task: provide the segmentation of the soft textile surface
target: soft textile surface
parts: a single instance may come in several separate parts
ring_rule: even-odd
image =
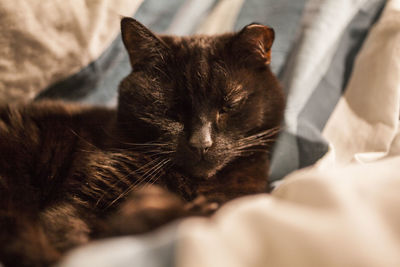
[[[320,158],[328,151],[328,145],[321,133],[324,126],[346,86],[352,69],[353,62],[371,26],[379,15],[381,9],[386,1],[382,0],[358,0],[354,1],[342,0],[310,0],[307,4],[301,27],[301,33],[281,75],[281,79],[288,96],[285,117],[285,128],[278,140],[273,156],[271,170],[271,180],[280,179],[294,170],[314,164]]]
[[[400,134],[398,130],[400,82],[400,0],[390,0],[381,19],[371,32],[358,58],[346,92],[337,106],[324,131],[324,135],[331,144],[331,151],[314,167],[296,172],[285,178],[280,186],[269,196],[252,197],[235,201],[224,207],[211,219],[193,219],[180,224],[179,231],[180,241],[178,245],[178,266],[192,267],[199,266],[372,266],[400,266],[400,179],[398,173],[400,162]]]
[[[397,154],[397,147],[399,126],[400,74],[400,0],[392,0],[385,14],[380,21],[374,28],[367,40],[362,52],[358,57],[355,64],[355,71],[352,76],[345,93],[339,102],[334,112],[330,118],[323,132],[324,137],[330,141],[331,149],[326,158],[330,159],[337,164],[345,164],[356,161],[365,162],[372,161],[390,154]],[[322,160],[321,164],[326,164],[327,160]]]
[[[283,184],[269,196],[255,196],[232,202],[219,211],[212,220],[192,219],[180,225],[177,266],[184,267],[270,267],[321,267],[346,267],[361,266],[365,267],[400,266],[400,214],[398,210],[400,203],[400,180],[398,176],[398,167],[400,163],[400,156],[384,161],[362,165],[353,165],[341,168],[333,166],[322,171],[314,170],[300,171],[286,178]]]
[[[0,40],[0,102],[8,102],[18,100],[26,100],[34,98],[36,94],[54,82],[63,79],[76,72],[98,57],[117,35],[119,31],[119,22],[122,15],[131,16],[143,0],[101,0],[95,1],[83,0],[65,1],[61,0],[55,1],[27,0],[0,0],[0,23],[1,27]]]
[[[176,231],[176,226],[172,225],[167,228],[155,232],[149,235],[139,236],[129,236],[98,241],[92,243],[79,249],[71,256],[66,258],[58,267],[130,267],[134,266],[143,267],[170,267],[174,266],[174,255]]]

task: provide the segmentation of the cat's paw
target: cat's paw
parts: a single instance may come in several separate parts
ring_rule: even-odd
[[[133,192],[121,205],[117,211],[110,219],[107,224],[108,231],[108,235],[116,235],[137,234],[147,232],[176,219],[186,216],[185,205],[183,201],[175,195],[158,186],[153,185],[151,186],[146,186]]]
[[[219,202],[210,201],[203,195],[199,195],[199,196],[194,199],[194,200],[190,202],[185,204],[184,208],[186,213],[190,214],[191,215],[196,215],[203,216],[212,215],[220,206]]]

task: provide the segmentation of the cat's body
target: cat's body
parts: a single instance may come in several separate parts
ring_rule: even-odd
[[[145,232],[174,219],[193,214],[206,214],[215,209],[215,205],[243,195],[267,191],[268,152],[277,132],[283,113],[283,97],[278,83],[268,68],[273,33],[269,28],[259,25],[250,25],[237,34],[229,34],[212,37],[202,36],[181,38],[166,36],[157,37],[133,19],[123,19],[122,24],[123,39],[130,55],[133,71],[120,85],[119,105],[117,110],[103,108],[85,107],[57,102],[44,102],[9,105],[0,109],[0,261],[10,266],[35,265],[40,266],[55,262],[67,250],[95,238],[113,235]]]

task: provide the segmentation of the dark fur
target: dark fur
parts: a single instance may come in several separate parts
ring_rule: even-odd
[[[131,58],[133,72],[121,82],[118,109],[83,107],[65,103],[47,102],[9,105],[0,109],[0,261],[9,266],[42,266],[57,261],[65,251],[93,239],[113,235],[143,233],[174,219],[192,214],[208,214],[217,208],[214,203],[221,204],[233,198],[248,194],[258,193],[267,191],[268,152],[277,134],[282,117],[284,102],[279,84],[269,69],[270,51],[274,36],[270,28],[259,25],[248,25],[240,33],[215,36],[173,37],[169,36],[156,36],[134,19],[122,19],[123,39]],[[189,138],[204,125],[208,125],[213,143],[205,154],[189,145]]]

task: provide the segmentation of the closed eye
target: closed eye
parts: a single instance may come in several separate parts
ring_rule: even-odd
[[[232,104],[228,103],[230,104],[225,104],[221,109],[220,113],[228,113],[234,111],[237,107],[237,105]]]
[[[246,97],[235,97],[237,98],[229,99],[225,99],[224,103],[221,109],[220,113],[228,113],[236,111],[242,106],[246,99]]]

